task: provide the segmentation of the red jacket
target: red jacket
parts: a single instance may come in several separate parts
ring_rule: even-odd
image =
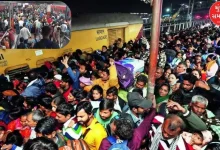
[[[68,102],[68,96],[71,90],[73,90],[72,86],[70,86],[68,90],[66,90],[63,94],[64,99],[65,97],[66,102]]]
[[[15,130],[19,130],[19,131],[23,138],[29,138],[31,133],[31,129],[30,128],[26,126],[27,127],[22,127],[21,123],[20,122],[20,118],[19,118],[15,120],[14,120],[9,123],[7,127],[8,131],[12,131],[13,132]]]

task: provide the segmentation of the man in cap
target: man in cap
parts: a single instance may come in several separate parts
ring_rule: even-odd
[[[127,98],[128,96],[128,103],[129,109],[125,112],[129,114],[130,114],[133,120],[136,127],[138,127],[141,123],[143,121],[144,115],[146,112],[150,112],[149,111],[153,105],[152,101],[148,100],[144,98],[137,92],[129,92]]]

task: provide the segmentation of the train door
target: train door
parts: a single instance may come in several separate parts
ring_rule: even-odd
[[[109,29],[108,31],[109,45],[113,45],[116,39],[117,40],[119,38],[123,39],[122,40],[122,43],[124,43],[125,37],[125,29],[123,28],[117,28],[115,29]]]

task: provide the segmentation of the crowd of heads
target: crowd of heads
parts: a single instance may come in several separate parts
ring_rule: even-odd
[[[28,72],[18,74],[12,77],[9,82],[4,76],[1,76],[0,93],[0,139],[2,147],[23,147],[23,149],[33,150],[42,149],[54,150],[71,147],[70,141],[79,142],[83,142],[83,145],[92,149],[97,149],[105,150],[121,146],[124,148],[136,149],[149,148],[150,150],[163,149],[161,148],[174,150],[178,149],[210,149],[219,147],[220,131],[219,109],[220,83],[220,72],[219,68],[220,62],[220,29],[214,26],[210,26],[202,29],[195,27],[178,32],[169,34],[161,33],[156,71],[155,76],[154,98],[148,100],[148,82],[149,64],[154,62],[149,62],[150,53],[148,40],[144,37],[126,42],[119,38],[111,47],[104,46],[99,50],[89,53],[83,52],[79,49],[72,53],[65,54],[53,62],[45,62],[44,65],[38,68],[34,68]],[[126,88],[121,80],[122,78],[128,82],[132,81],[124,77],[120,77],[118,65],[117,61],[122,61],[128,59],[138,59],[144,61],[143,72],[131,72],[134,76],[135,81],[130,87]]]

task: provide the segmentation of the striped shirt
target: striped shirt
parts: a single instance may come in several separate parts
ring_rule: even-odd
[[[155,134],[157,130],[157,128],[161,128],[160,124],[161,125],[163,123],[164,119],[162,116],[156,115],[158,116],[155,116],[152,122],[153,122],[151,130],[150,129],[149,133],[150,142],[152,142],[155,136]],[[158,149],[159,150],[169,150],[171,145],[174,141],[176,139],[172,138],[174,139],[164,140],[162,137],[159,142]],[[185,141],[181,136],[180,134],[178,140],[176,150],[189,150],[189,146],[188,145]],[[161,132],[162,135],[162,129],[158,129],[160,130],[157,132]],[[157,126],[159,125],[159,127],[155,127]]]
[[[79,139],[81,137],[82,133],[82,126],[78,123],[75,123],[73,126],[71,131],[74,131],[70,133],[72,134],[71,135],[66,133],[66,131],[69,127],[68,126],[73,119],[75,122],[76,122],[76,117],[74,117],[76,116],[72,117],[65,123],[64,124],[62,129],[63,133],[64,136],[66,140],[71,139],[71,140],[74,139]]]

